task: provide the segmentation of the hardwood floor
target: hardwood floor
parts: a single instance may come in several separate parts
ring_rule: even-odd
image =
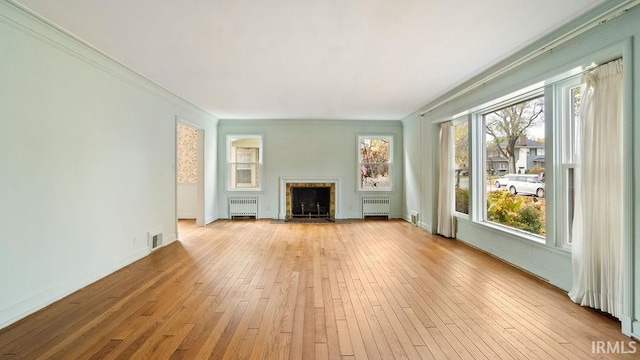
[[[0,331],[0,359],[432,359],[533,359],[638,358],[638,354],[593,354],[593,341],[625,342],[632,341],[620,333],[619,323],[595,311],[571,303],[564,292],[472,248],[455,241],[433,236],[402,221],[356,221],[346,224],[275,224],[265,221],[217,221],[205,228],[195,227],[192,221],[180,221],[180,240],[115,273]]]

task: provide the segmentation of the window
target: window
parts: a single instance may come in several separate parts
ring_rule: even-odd
[[[228,188],[231,190],[261,190],[260,178],[262,159],[262,136],[229,136],[227,140],[228,146],[228,176],[229,184]]]
[[[561,136],[559,176],[559,228],[558,245],[568,248],[571,244],[574,209],[575,194],[574,183],[574,174],[576,159],[579,154],[580,132],[580,122],[579,109],[581,97],[580,79],[576,77],[560,83],[555,86],[555,93],[557,97],[557,114],[559,129]]]
[[[392,137],[388,136],[358,136],[359,166],[359,190],[364,191],[391,191],[392,145]]]
[[[460,213],[469,214],[469,150],[468,123],[465,116],[465,121],[454,121],[454,153],[455,175],[455,211]]]
[[[545,128],[544,97],[540,90],[535,93],[498,104],[491,109],[487,109],[479,117],[482,122],[485,168],[482,173],[481,192],[486,203],[483,220],[540,237],[545,237],[545,197],[544,168],[539,165],[544,163],[544,155],[534,151],[545,146]],[[519,174],[523,176],[512,176],[500,179],[504,174]]]
[[[552,246],[570,248],[572,244],[572,230],[574,219],[574,209],[578,194],[575,189],[576,175],[576,164],[581,154],[581,133],[580,106],[583,94],[580,81],[583,68],[574,68],[547,80],[470,109],[468,146],[470,150],[468,160],[471,165],[470,178],[464,181],[462,175],[456,181],[456,192],[463,188],[463,184],[470,184],[469,219],[474,222],[488,225],[497,230]],[[463,168],[462,157],[464,142],[458,143],[458,131],[456,126],[456,169]],[[456,206],[460,197],[456,196]]]

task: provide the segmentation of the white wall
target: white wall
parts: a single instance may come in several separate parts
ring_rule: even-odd
[[[218,150],[219,172],[218,183],[221,196],[218,200],[218,218],[228,218],[226,201],[229,194],[247,194],[252,192],[229,192],[226,188],[226,135],[263,134],[263,182],[262,191],[258,192],[259,200],[259,218],[277,218],[279,202],[279,177],[316,178],[340,178],[340,196],[338,200],[336,218],[361,218],[361,193],[356,191],[358,170],[357,163],[357,135],[390,135],[394,136],[392,185],[391,200],[391,217],[402,217],[403,188],[402,177],[403,171],[402,150],[403,146],[402,125],[401,121],[308,121],[286,120],[253,121],[249,120],[220,120],[218,131]]]
[[[419,226],[424,229],[430,232],[433,230],[434,219],[434,204],[433,199],[435,179],[432,175],[434,172],[434,146],[438,146],[431,139],[433,126],[427,122],[420,116],[414,115],[403,120],[404,143],[405,145],[404,151],[405,183],[403,215],[408,222],[410,219],[411,211],[418,211],[420,214]]]
[[[414,186],[406,185],[406,197],[408,205],[416,196],[422,199],[422,210],[428,220],[427,212],[431,211],[433,216],[437,200],[435,188],[439,172],[432,157],[425,156],[425,150],[429,149],[434,156],[437,152],[438,135],[435,130],[438,122],[452,119],[456,115],[489,101],[549,78],[599,57],[624,55],[626,80],[625,102],[630,110],[624,115],[633,126],[633,133],[627,131],[624,145],[629,159],[632,153],[640,154],[640,128],[637,124],[640,114],[637,92],[633,98],[632,89],[640,89],[640,57],[637,40],[640,36],[640,7],[636,6],[613,20],[599,22],[593,29],[531,60],[513,67],[514,63],[543,44],[560,37],[610,9],[626,1],[607,1],[581,18],[567,24],[552,34],[527,47],[475,78],[471,79],[402,120],[406,126],[412,126],[415,121],[422,121],[421,155],[411,150],[406,151],[406,157],[408,182],[414,183],[415,155],[422,159],[421,192]],[[571,253],[553,245],[554,239],[548,240],[549,245],[526,240],[492,228],[483,224],[463,219],[458,221],[458,238],[542,277],[565,290],[572,286]],[[627,243],[625,252],[631,269],[625,283],[628,297],[622,322],[625,333],[640,337],[640,288],[637,284],[640,277],[640,268],[637,264],[640,259],[640,191],[635,187],[640,176],[640,156],[634,156],[633,167],[628,169],[625,179],[630,194],[634,194],[628,205],[625,229],[630,235],[631,241]],[[507,72],[490,80],[480,80],[486,76],[499,72],[506,68],[511,69]],[[547,205],[555,202],[553,190],[547,187]],[[552,218],[547,219],[551,227],[547,232],[552,238],[554,231]],[[547,172],[547,183],[553,182],[553,173]],[[469,91],[465,89],[477,83],[483,84]],[[421,119],[416,114],[426,112]],[[414,140],[407,139],[407,143],[415,144]],[[548,160],[553,156],[547,153]]]
[[[404,146],[403,150],[404,172],[403,182],[405,191],[404,190],[403,218],[408,221],[411,221],[411,214],[416,211],[419,215],[419,222],[424,222],[424,215],[421,209],[421,196],[422,192],[421,185],[421,176],[423,157],[428,156],[428,152],[423,151],[420,140],[421,136],[421,122],[415,118],[407,119],[403,122],[403,138]]]
[[[178,183],[177,186],[177,215],[178,219],[196,219],[197,215],[198,202],[197,191],[197,183],[192,183],[182,184]]]
[[[216,119],[54,28],[6,2],[0,2],[0,122],[0,228],[3,232],[0,241],[0,328],[148,254],[147,231],[160,229],[168,241],[175,239],[176,228],[175,181],[175,132],[176,116],[205,128],[208,157],[207,164],[206,213],[209,218],[214,218]]]

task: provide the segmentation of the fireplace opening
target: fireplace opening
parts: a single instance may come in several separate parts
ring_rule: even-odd
[[[330,218],[330,203],[331,187],[291,187],[291,214],[293,218]]]

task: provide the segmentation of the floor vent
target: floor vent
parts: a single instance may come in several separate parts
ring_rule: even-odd
[[[362,217],[385,217],[389,218],[390,214],[390,196],[363,196],[362,199]]]
[[[163,236],[162,232],[148,232],[148,242],[150,250],[152,251],[162,246],[163,244]]]
[[[229,198],[229,220],[237,217],[252,217],[257,219],[258,203],[258,197],[254,196],[233,196]]]

